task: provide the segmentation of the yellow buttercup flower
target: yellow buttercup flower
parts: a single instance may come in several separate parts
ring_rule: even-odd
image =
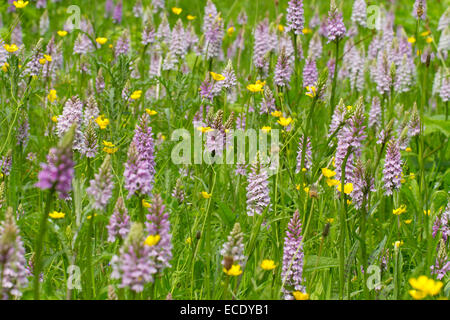
[[[335,179],[326,179],[326,182],[329,187],[338,186],[340,183],[340,181]]]
[[[221,74],[216,73],[214,72],[210,72],[210,73],[212,77],[215,81],[221,81],[225,80],[225,77]]]
[[[399,208],[393,209],[393,214],[396,215],[400,215],[405,212],[406,212],[406,205],[401,205]]]
[[[95,121],[97,123],[101,130],[107,129],[106,128],[109,123],[110,123],[109,119],[105,118],[103,115],[101,115],[97,117]]]
[[[10,66],[6,61],[2,66],[2,70],[3,72],[7,72]]]
[[[427,43],[429,43],[433,42],[433,38],[431,37],[427,37],[426,40]]]
[[[52,58],[51,55],[48,55],[44,54],[43,56],[46,61],[48,62],[52,62]]]
[[[88,220],[92,219],[92,215],[90,215],[88,216],[87,217]],[[94,213],[94,217],[98,216],[96,215],[98,214]]]
[[[404,223],[408,225],[411,224],[412,220],[413,219],[406,219],[408,220],[404,220]]]
[[[193,20],[196,19],[196,16],[191,15],[187,15],[187,19],[189,20]]]
[[[422,37],[425,37],[431,34],[431,31],[428,30],[423,32],[420,34]]]
[[[113,143],[103,140],[103,145],[107,147],[114,147],[115,145]]]
[[[145,110],[148,115],[152,116],[157,114],[158,113],[157,111],[146,108]]]
[[[68,33],[68,32],[64,30],[59,30],[61,31],[57,31],[57,34],[61,37],[65,37]]]
[[[326,221],[328,223],[333,223],[335,219],[333,218],[327,218]]]
[[[403,171],[401,174],[401,180],[400,181],[402,184],[406,182],[406,180],[403,175]],[[396,177],[397,179],[397,176]]]
[[[52,89],[51,89],[47,97],[48,100],[52,103],[58,98],[57,95],[57,94],[56,90]]]
[[[426,297],[426,293],[422,291],[418,290],[410,290],[408,291],[411,296],[416,300],[421,300],[425,298]]]
[[[408,42],[412,44],[416,42],[416,38],[414,37],[409,37],[408,40]]]
[[[54,219],[61,219],[65,217],[65,213],[61,212],[54,211],[50,213],[49,212],[49,216]]]
[[[248,90],[254,93],[258,92],[262,92],[264,91],[263,86],[264,85],[258,84],[249,84],[247,87]]]
[[[278,31],[283,32],[284,30],[284,26],[280,24],[278,24],[277,29],[278,27]]]
[[[407,152],[412,152],[412,149],[409,147],[408,147],[404,150]]]
[[[228,36],[232,36],[235,30],[235,28],[233,27],[231,27],[227,29],[227,34]]]
[[[96,42],[100,44],[100,45],[104,45],[108,40],[107,38],[103,37],[98,37],[97,39],[96,37]]]
[[[212,194],[209,193],[205,191],[203,191],[202,190],[201,195],[204,199],[207,199],[211,198]]]
[[[399,247],[403,246],[404,242],[403,240],[399,241],[398,240],[393,243],[394,248],[398,249]]]
[[[430,210],[425,210],[423,211],[425,215],[429,216],[431,212]]]
[[[17,0],[19,1],[13,1],[13,5],[18,9],[21,9],[26,7],[29,3],[29,1]]]
[[[144,244],[148,246],[152,246],[157,245],[161,238],[160,235],[156,234],[157,235],[149,235],[145,240]]]
[[[346,194],[350,194],[353,190],[353,185],[352,183],[348,183],[344,185],[344,193]],[[341,192],[341,185],[340,183],[336,186],[338,191]]]
[[[132,100],[136,100],[140,99],[142,94],[142,90],[137,90],[133,92],[130,97]]]
[[[197,130],[203,133],[206,133],[212,131],[214,130],[210,127],[197,127]]]
[[[412,278],[408,280],[410,284],[414,290],[409,291],[410,295],[415,299],[422,299],[429,295],[432,296],[439,294],[444,284],[440,281],[436,281],[427,277],[423,275],[416,278]]]
[[[291,117],[286,118],[282,117],[281,116],[277,122],[284,127],[285,127],[289,126],[292,122],[293,121]]]
[[[282,116],[283,115],[281,111],[276,110],[276,111],[271,112],[271,115],[278,118]]]
[[[262,261],[261,266],[262,269],[265,270],[270,271],[268,270],[272,270],[277,267],[276,266],[273,260],[270,260],[266,259]]]
[[[118,149],[115,145],[110,142],[104,140],[103,143],[104,146],[103,151],[109,154],[113,154],[118,151]]]
[[[243,271],[241,269],[240,265],[236,264],[237,265],[232,265],[230,269],[228,269],[228,270],[224,268],[223,270],[224,272],[225,273],[230,276],[237,276],[241,275]]]
[[[270,131],[271,131],[271,127],[269,126],[264,126],[260,129],[263,131],[267,133]]]
[[[41,65],[45,65],[46,61],[47,62],[44,58],[41,58],[38,60]]]
[[[51,120],[56,123],[58,122],[58,120],[57,116],[53,116],[52,115]]]
[[[15,52],[19,49],[17,45],[15,44],[5,44],[4,47],[5,50],[10,53],[14,53]]]
[[[144,199],[142,199],[142,206],[145,208],[149,208],[151,207],[151,203]]]
[[[308,293],[304,293],[300,291],[295,291],[292,293],[296,301],[297,300],[309,300],[309,295]]]
[[[113,154],[118,151],[118,148],[111,148],[105,147],[104,146],[103,151],[109,154]]]
[[[409,179],[410,178],[412,180],[416,179],[415,178],[415,173],[411,172],[410,175]]]
[[[172,10],[173,13],[177,15],[178,15],[182,12],[182,8],[173,7]]]
[[[336,172],[332,170],[330,170],[327,168],[321,168],[323,176],[325,176],[327,178],[331,178],[336,175]]]
[[[306,87],[307,91],[305,94],[306,95],[312,98],[316,97],[316,93],[317,94],[315,86],[308,86]]]
[[[312,30],[308,28],[304,28],[302,31],[303,34],[308,34],[312,32]]]

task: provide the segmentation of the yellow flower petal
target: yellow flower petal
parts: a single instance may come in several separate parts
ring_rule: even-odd
[[[323,176],[327,177],[325,178],[330,178],[336,175],[336,172],[332,170],[330,170],[327,168],[321,168]]]
[[[211,198],[212,194],[207,193],[206,191],[202,191],[201,194],[201,195],[204,199],[208,199]]]
[[[173,13],[177,15],[178,15],[182,12],[182,8],[173,7],[172,10]]]
[[[277,122],[284,127],[289,126],[292,122],[293,121],[291,117],[286,118],[282,117],[281,116]]]
[[[107,38],[103,37],[98,37],[97,39],[96,37],[96,42],[100,44],[101,45],[105,44],[108,40]]]
[[[152,246],[157,245],[161,238],[160,235],[156,234],[157,235],[149,235],[146,239],[144,243],[144,244],[148,246]]]
[[[5,50],[10,53],[14,53],[15,52],[19,49],[17,45],[15,44],[5,44],[4,47]]]
[[[308,293],[304,293],[300,291],[295,291],[294,290],[293,295],[296,301],[297,300],[309,300],[309,295]]]
[[[65,213],[61,212],[54,211],[50,213],[49,212],[49,216],[54,219],[61,219],[65,217]]]
[[[237,276],[241,275],[243,271],[241,269],[240,265],[236,264],[237,265],[232,265],[230,269],[228,270],[224,268],[223,270],[224,272],[225,273],[230,276]]]
[[[225,77],[221,74],[216,73],[214,72],[210,72],[210,73],[212,77],[215,81],[221,81],[225,80]]]
[[[19,1],[13,1],[13,5],[18,9],[21,9],[26,7],[29,3],[29,1],[17,0]]]
[[[262,261],[261,266],[262,269],[267,271],[272,270],[275,268],[276,268],[276,266],[273,260],[270,260],[266,259]]]

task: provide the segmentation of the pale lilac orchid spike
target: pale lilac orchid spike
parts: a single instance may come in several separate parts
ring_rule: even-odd
[[[9,207],[6,212],[5,220],[0,225],[0,279],[2,284],[0,287],[0,300],[16,299],[22,297],[22,290],[27,286],[30,273],[27,269],[27,262],[25,256],[25,249],[22,239],[20,235],[20,231],[15,221],[11,207]]]
[[[285,300],[294,300],[293,292],[297,291],[305,293],[306,289],[303,283],[303,270],[304,256],[303,247],[302,226],[298,209],[289,222],[286,232],[286,236],[284,240],[283,257],[283,262],[281,276],[281,280],[283,285],[282,290]]]
[[[113,175],[111,165],[111,160],[109,155],[107,155],[104,160],[102,165],[99,170],[99,172],[95,174],[94,179],[90,180],[90,186],[86,189],[86,193],[93,199],[93,208],[97,210],[105,210],[110,199],[112,195],[112,191],[114,187]]]
[[[413,7],[413,13],[412,11],[413,16],[417,19],[426,20],[427,16],[427,4],[426,0],[416,0]]]
[[[247,190],[247,216],[261,215],[264,210],[270,210],[270,197],[269,188],[268,173],[266,168],[261,162],[261,160],[258,153],[257,160],[253,162],[251,166],[251,170],[247,178],[248,183]]]
[[[119,254],[112,257],[110,264],[112,268],[111,278],[119,280],[119,288],[128,288],[133,291],[138,293],[143,291],[146,284],[154,282],[158,270],[156,262],[157,253],[153,247],[146,244],[146,238],[143,226],[141,223],[133,223],[123,245],[119,250]]]
[[[58,147],[50,149],[47,159],[47,163],[41,163],[41,170],[38,175],[38,181],[35,186],[43,190],[48,190],[55,191],[59,193],[60,198],[67,199],[72,188],[72,181],[74,174],[74,167],[72,147],[75,132],[75,128],[73,125],[70,130],[69,129],[60,141]]]
[[[288,32],[292,31],[295,35],[301,35],[304,28],[304,24],[305,20],[304,17],[303,0],[290,0],[288,5],[286,19],[287,20],[286,31]]]
[[[228,240],[224,243],[220,253],[223,256],[222,263],[223,267],[229,270],[232,265],[240,265],[242,269],[245,263],[244,246],[244,235],[242,231],[239,223],[235,223],[235,224],[227,239]]]
[[[115,242],[117,239],[124,240],[128,234],[130,229],[130,219],[127,208],[125,206],[123,198],[119,197],[117,200],[113,213],[110,218],[109,223],[107,227],[108,233],[108,242]]]
[[[334,0],[331,0],[330,9],[328,16],[327,25],[326,30],[327,28],[327,34],[328,42],[336,41],[341,39],[345,36],[346,32],[346,28],[343,21],[343,17],[342,12],[339,11],[336,5]]]
[[[351,18],[353,22],[363,27],[366,27],[367,23],[367,5],[365,1],[366,0],[355,0],[353,6],[352,14]]]
[[[170,261],[172,258],[172,236],[170,233],[170,227],[169,214],[160,195],[159,194],[155,194],[152,201],[151,207],[148,209],[149,213],[146,217],[147,221],[145,224],[147,234],[151,236],[159,236],[159,241],[151,247],[156,253],[155,260],[157,269],[160,272],[166,268],[171,268]]]
[[[384,167],[383,172],[383,186],[385,190],[385,195],[389,196],[393,194],[393,191],[398,190],[401,186],[402,164],[400,149],[397,142],[393,139],[388,143],[386,154]]]

